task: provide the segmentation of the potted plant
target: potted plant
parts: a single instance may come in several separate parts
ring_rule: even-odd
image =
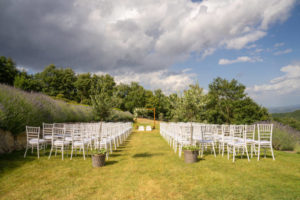
[[[199,149],[197,146],[195,146],[189,145],[191,146],[187,146],[183,147],[184,155],[185,164],[186,163],[193,163],[197,162],[198,153]]]
[[[106,153],[107,152],[106,149],[97,149],[99,150],[94,150],[92,156],[92,163],[93,167],[101,167],[105,165],[105,161]]]

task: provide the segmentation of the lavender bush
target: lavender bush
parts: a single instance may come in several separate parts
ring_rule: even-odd
[[[50,123],[57,122],[75,122],[79,121],[84,122],[92,121],[94,118],[92,108],[88,106],[78,105],[74,105],[61,101],[52,99],[51,97],[38,93],[30,93],[8,86],[0,84],[0,128],[6,130],[10,131],[15,135],[19,133],[24,131],[26,125],[35,126],[41,126],[42,122]]]

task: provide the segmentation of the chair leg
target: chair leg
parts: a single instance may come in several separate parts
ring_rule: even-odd
[[[227,157],[229,161],[229,146],[227,144]]]
[[[214,151],[214,155],[216,158],[216,151],[215,153],[214,143],[212,143],[213,153]]]
[[[84,144],[83,146],[83,155],[85,161],[85,153]]]
[[[47,159],[50,159],[53,149],[53,146],[51,146],[50,155],[49,153],[49,158]]]
[[[64,160],[64,145],[62,145],[61,150],[62,156],[62,160]]]
[[[257,159],[259,162],[260,158],[260,143],[258,146],[258,153],[257,151],[258,155],[258,159]]]
[[[233,162],[235,162],[235,157],[236,151],[234,145],[233,147]]]
[[[37,150],[38,160],[39,158],[39,144],[37,144]]]
[[[225,146],[224,141],[222,144],[222,158],[224,156]],[[228,147],[227,145],[227,149],[228,151]]]
[[[71,153],[70,160],[72,160],[73,151],[73,147],[72,145]]]
[[[248,159],[248,163],[250,161],[247,148],[247,144],[245,147],[246,153]]]
[[[28,147],[28,145],[26,145],[26,150],[25,151],[24,158],[25,158],[27,153]]]
[[[273,160],[275,160],[273,149],[271,144],[270,147],[272,155]]]

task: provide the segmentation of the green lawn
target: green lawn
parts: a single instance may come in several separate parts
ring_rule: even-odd
[[[36,154],[30,155],[25,160],[22,156],[24,152],[18,152],[0,157],[0,199],[102,199],[204,199],[300,199],[300,154],[295,154],[275,151],[276,162],[269,157],[258,162],[253,158],[249,164],[246,159],[237,159],[236,164],[218,155],[216,159],[211,155],[206,155],[204,159],[194,164],[185,164],[172,150],[159,134],[157,129],[151,132],[133,132],[127,142],[111,155],[105,167],[101,168],[92,168],[90,156],[85,162],[79,155],[72,160],[67,159],[62,161],[60,156],[53,157],[49,161],[46,155],[37,160]]]

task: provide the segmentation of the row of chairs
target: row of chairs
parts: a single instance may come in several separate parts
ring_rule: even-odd
[[[95,150],[104,148],[107,151],[106,156],[108,159],[109,153],[112,153],[113,148],[115,149],[124,142],[131,132],[132,127],[132,123],[110,123],[100,122],[98,123],[57,123],[51,124],[47,123],[43,123],[43,127],[41,132],[40,127],[26,126],[27,143],[24,158],[26,157],[27,152],[31,147],[32,154],[34,149],[38,149],[37,150],[38,159],[40,156],[39,150],[46,149],[50,143],[51,147],[49,158],[50,159],[53,151],[55,150],[55,156],[57,155],[57,151],[60,150],[62,155],[62,161],[64,158],[64,153],[66,152],[68,156],[68,150],[71,150],[71,158],[72,160],[74,150],[77,156],[77,150],[82,151],[84,160],[89,150]]]
[[[152,129],[150,125],[147,125],[145,130],[145,127],[140,125],[138,128],[138,131],[146,131],[144,130],[148,131],[152,131]]]
[[[250,161],[248,151],[250,146],[251,159],[254,153],[259,161],[260,157],[261,149],[264,149],[264,153],[266,158],[266,150],[269,148],[271,152],[273,160],[275,160],[272,144],[273,124],[233,125],[219,125],[195,123],[168,123],[160,122],[160,133],[168,142],[175,152],[179,151],[179,156],[181,156],[183,146],[199,146],[199,153],[202,158],[204,150],[210,149],[216,158],[216,149],[218,148],[220,154],[224,155],[225,149],[227,153],[228,160],[231,153],[235,163],[235,157],[240,151],[242,156],[246,153],[249,162]]]

